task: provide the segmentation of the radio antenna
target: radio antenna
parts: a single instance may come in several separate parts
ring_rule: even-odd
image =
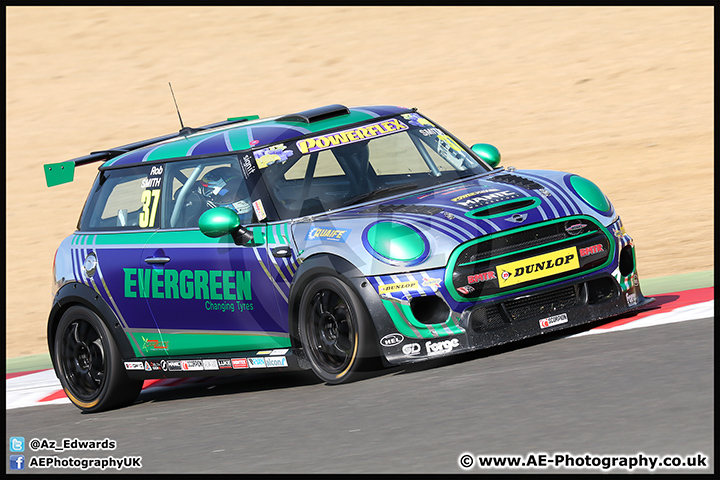
[[[179,132],[182,134],[183,133],[187,134],[192,133],[193,128],[185,128],[179,110],[173,90],[170,82],[168,82],[171,92],[176,109],[181,126],[181,128]]]

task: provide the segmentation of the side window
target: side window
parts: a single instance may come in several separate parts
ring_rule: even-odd
[[[99,175],[81,220],[81,230],[102,231],[146,229],[154,229],[159,227],[161,210],[161,201],[163,165],[148,165],[139,167],[103,171]]]
[[[213,207],[225,207],[234,210],[240,217],[241,223],[245,224],[253,222],[253,209],[245,178],[235,155],[226,157],[170,162],[165,165],[165,181],[167,186],[163,194],[163,225],[168,228],[195,228],[202,213]]]

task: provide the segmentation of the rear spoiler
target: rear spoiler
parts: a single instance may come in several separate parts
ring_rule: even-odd
[[[239,117],[230,118],[225,121],[215,123],[196,128],[186,127],[182,128],[179,132],[165,135],[105,150],[93,152],[87,155],[63,162],[44,165],[44,170],[47,186],[50,187],[66,183],[72,182],[74,178],[74,171],[75,167],[101,161],[106,161],[128,152],[152,145],[160,142],[214,128],[259,119],[259,115]]]

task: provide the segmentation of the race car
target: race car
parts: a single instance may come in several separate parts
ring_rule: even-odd
[[[469,146],[412,107],[331,105],[273,118],[242,117],[106,150],[44,167],[48,187],[72,181],[75,166],[102,161],[74,233],[61,242],[53,264],[53,301],[47,325],[48,344],[54,368],[69,399],[83,411],[94,412],[132,404],[147,378],[232,375],[256,369],[285,370],[310,369],[323,381],[334,384],[351,381],[362,371],[414,362],[486,348],[568,328],[642,308],[653,301],[640,291],[633,242],[608,198],[588,179],[569,173],[499,167],[501,153],[492,145],[480,143]]]

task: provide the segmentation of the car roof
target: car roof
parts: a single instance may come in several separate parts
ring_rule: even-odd
[[[276,144],[287,140],[330,129],[334,129],[384,116],[413,111],[407,108],[395,106],[379,106],[345,107],[341,105],[329,105],[314,109],[277,117],[244,121],[184,135],[139,148],[117,156],[104,163],[101,168],[115,167],[145,162],[202,155],[219,154]]]

